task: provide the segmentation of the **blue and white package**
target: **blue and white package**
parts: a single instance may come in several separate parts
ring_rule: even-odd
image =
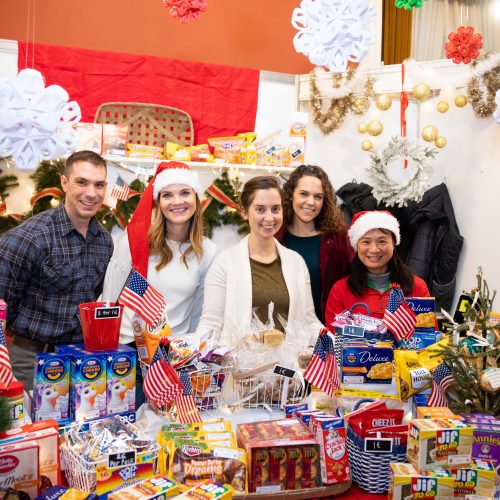
[[[442,339],[442,332],[438,331],[430,332],[425,332],[415,331],[413,335],[410,339],[406,340],[402,340],[398,343],[398,347],[410,350],[420,350],[434,344]]]
[[[71,356],[70,395],[70,408],[72,418],[76,421],[81,421],[106,416],[106,353],[86,351],[76,348],[70,353],[67,354]]]
[[[124,412],[135,411],[136,364],[136,350],[131,347],[119,344],[116,350],[106,352],[107,407],[107,415]]]
[[[52,419],[59,421],[70,418],[70,359],[67,355],[52,353],[38,353],[34,376],[32,407],[32,418],[34,422],[43,420]]]

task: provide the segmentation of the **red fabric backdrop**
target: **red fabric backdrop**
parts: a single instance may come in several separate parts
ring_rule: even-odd
[[[116,53],[38,44],[34,45],[18,42],[18,70],[24,69],[27,58],[30,64],[34,57],[34,67],[44,75],[46,85],[57,84],[63,87],[82,109],[82,121],[92,122],[97,109],[103,102],[137,102],[172,106],[188,112],[192,117],[195,134],[195,144],[206,142],[207,137],[229,135],[254,130],[258,96],[259,71],[248,69],[122,53]]]

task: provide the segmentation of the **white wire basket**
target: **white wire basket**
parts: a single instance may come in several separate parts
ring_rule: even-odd
[[[301,373],[296,370],[292,377],[282,375],[274,372],[277,365],[273,362],[254,369],[241,369],[233,371],[234,392],[238,398],[236,402],[231,404],[232,407],[239,406],[245,408],[252,408],[263,407],[270,410],[278,408],[283,408],[286,403],[294,403],[302,401],[306,394],[306,385]]]
[[[97,471],[107,469],[108,461],[106,454],[101,459],[94,461],[86,460],[79,452],[63,443],[60,448],[62,468],[65,472],[68,484],[71,487],[92,493],[96,493],[97,483]],[[154,474],[158,472],[158,467],[157,463],[159,447],[158,443],[153,443],[151,448],[146,451],[136,453],[136,464],[149,463],[150,461],[153,465]]]

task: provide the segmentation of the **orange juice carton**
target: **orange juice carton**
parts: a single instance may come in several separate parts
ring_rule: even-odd
[[[103,124],[103,154],[108,155],[125,156],[128,140],[128,126],[125,124]]]
[[[101,154],[102,148],[102,144],[103,124],[80,122],[75,124],[77,139],[76,151],[89,150]]]
[[[408,463],[390,463],[388,500],[453,500],[454,496],[454,479],[451,472],[442,470],[436,471],[419,471],[412,465]]]
[[[39,447],[36,441],[30,440],[19,442],[6,444],[0,446],[0,486],[5,487],[9,487],[20,492],[24,492],[30,498],[34,498],[38,495],[39,467]]]
[[[67,354],[51,353],[38,353],[36,368],[34,372],[33,397],[32,400],[32,418],[34,422],[49,419],[53,419],[58,421],[68,419],[70,415],[70,358]]]
[[[407,455],[409,462],[420,470],[457,468],[470,465],[473,440],[473,428],[461,420],[451,419],[416,419],[409,422]]]

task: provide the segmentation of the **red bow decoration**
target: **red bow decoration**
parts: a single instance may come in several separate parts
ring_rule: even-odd
[[[206,0],[164,0],[163,2],[165,7],[170,9],[169,13],[172,17],[177,18],[184,23],[198,19],[201,14],[205,11],[207,5]]]
[[[459,26],[456,33],[452,32],[448,36],[449,41],[445,43],[445,51],[447,59],[452,59],[455,64],[463,63],[466,64],[470,63],[472,59],[475,59],[479,57],[479,51],[482,47],[483,43],[483,39],[482,35],[478,33],[474,34],[474,28],[470,26]]]

